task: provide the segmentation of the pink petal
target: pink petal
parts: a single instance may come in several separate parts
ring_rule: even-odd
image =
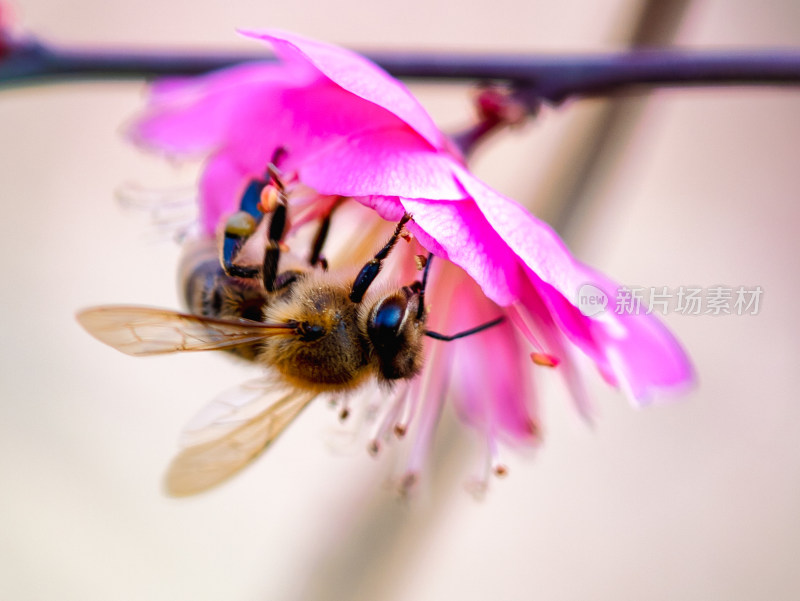
[[[584,273],[587,281],[607,292],[610,301],[608,310],[592,319],[584,316],[576,311],[581,318],[590,322],[594,339],[600,354],[605,360],[612,375],[610,380],[623,387],[634,400],[643,403],[655,400],[663,393],[671,394],[684,391],[695,379],[694,371],[687,355],[678,341],[671,333],[654,315],[638,314],[617,314],[613,305],[618,286],[606,276],[585,266]]]
[[[567,248],[550,226],[535,217],[527,210],[515,202],[502,196],[459,166],[456,167],[458,179],[475,202],[486,219],[507,245],[536,275],[568,298],[573,298],[582,284],[586,283],[580,272],[579,265]]]
[[[371,103],[378,105],[391,112],[417,132],[435,148],[442,148],[444,144],[444,137],[425,110],[405,86],[372,62],[357,54],[346,49],[303,38],[294,34],[272,30],[264,33],[252,32],[243,32],[245,35],[270,42],[282,59],[291,60],[299,55],[309,61],[322,73],[331,80],[349,92]]]
[[[225,139],[225,151],[233,153],[238,161],[255,172],[261,173],[277,147],[285,147],[286,155],[280,166],[283,171],[292,171],[319,160],[318,155],[330,160],[325,154],[329,146],[337,147],[360,134],[369,135],[376,130],[391,130],[405,125],[392,114],[347,92],[326,79],[322,78],[309,86],[281,88],[266,96],[255,96],[240,105]]]
[[[239,200],[249,179],[247,172],[227,155],[216,155],[207,162],[200,180],[200,192],[202,200],[200,204],[200,217],[204,232],[209,236],[213,236],[224,217],[237,210],[239,205]]]
[[[556,324],[552,315],[532,285],[528,282],[524,287],[522,301],[507,307],[507,315],[520,333],[531,341],[535,350],[554,358],[557,362],[556,370],[563,379],[578,412],[587,421],[592,422],[592,407],[574,356],[574,348]]]
[[[502,239],[486,220],[474,202],[468,200],[456,202],[436,201],[421,201],[409,199],[401,199],[404,208],[413,215],[413,223],[409,223],[409,229],[416,233],[418,227],[420,242],[429,250],[449,260],[463,268],[481,287],[486,295],[498,304],[509,305],[518,298],[521,272],[517,257],[510,253]]]
[[[694,378],[690,361],[677,340],[654,316],[645,314],[617,315],[612,306],[605,312],[592,317],[585,316],[567,297],[537,276],[531,269],[527,272],[536,292],[536,296],[526,295],[521,302],[533,312],[540,311],[541,302],[533,299],[541,298],[558,327],[575,345],[595,362],[607,381],[624,389],[635,403],[645,403],[661,393],[680,390],[688,386]],[[615,297],[617,286],[605,276],[573,260],[572,265],[565,266],[575,271],[567,277],[591,284],[604,291],[610,300]],[[577,296],[577,289],[570,297]]]
[[[326,79],[307,81],[301,87],[287,88],[282,80],[276,81],[276,65],[266,64],[215,74],[194,83],[172,80],[157,88],[148,111],[133,127],[132,136],[139,141],[174,154],[190,154],[214,149],[227,153],[253,177],[262,176],[277,147],[283,147],[288,152],[280,167],[285,171],[298,170],[304,182],[322,193],[349,196],[376,194],[439,199],[462,199],[465,193],[452,176],[453,159],[447,154],[434,152],[427,142],[391,113],[350,93]]]
[[[375,210],[380,217],[387,221],[398,222],[406,211],[398,197],[389,197],[372,195],[364,197],[356,197],[353,199],[365,206]]]
[[[349,196],[381,195],[453,200],[465,198],[463,190],[454,180],[451,167],[461,159],[445,151],[438,153],[430,146],[449,148],[447,141],[406,88],[373,64],[352,52],[285,34],[252,34],[273,44],[284,62],[243,65],[198,78],[174,78],[153,85],[149,107],[131,128],[131,137],[141,144],[182,156],[212,152],[231,153],[231,160],[245,169],[248,177],[261,176],[278,147],[288,151],[280,167],[285,171],[298,171],[304,182],[322,193]]]
[[[459,167],[458,177],[486,218],[502,239],[525,264],[534,287],[561,328],[572,341],[596,362],[607,379],[626,388],[635,400],[642,401],[651,396],[658,390],[686,385],[692,378],[692,370],[687,357],[674,337],[650,315],[617,315],[611,310],[595,318],[584,316],[573,302],[583,284],[590,283],[605,291],[609,298],[614,298],[617,286],[610,280],[575,259],[552,229],[516,203],[501,196]]]
[[[456,200],[465,198],[464,192],[453,177],[453,159],[446,154],[433,152],[413,131],[404,126],[400,128],[366,131],[357,131],[353,134],[322,146],[319,152],[299,166],[299,174],[302,181],[324,194],[337,194],[347,196],[366,196],[372,194],[441,200]]]
[[[453,397],[456,408],[463,419],[492,437],[528,444],[537,441],[539,432],[537,411],[532,386],[532,366],[509,320],[503,323],[461,341],[440,344],[452,344],[455,348],[454,377],[451,384],[456,393]],[[462,277],[448,306],[448,333],[454,333],[486,322],[502,315],[502,309],[484,297],[474,282]]]
[[[237,118],[245,106],[261,99],[273,97],[282,89],[294,85],[306,85],[317,74],[307,69],[292,67],[276,63],[260,63],[240,65],[201,77],[168,78],[157,82],[151,86],[148,106],[143,113],[129,128],[129,134],[133,141],[146,147],[154,148],[176,155],[196,155],[209,152],[225,144],[229,134],[238,122]]]

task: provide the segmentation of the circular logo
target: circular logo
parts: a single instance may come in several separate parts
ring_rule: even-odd
[[[590,317],[596,315],[605,311],[608,304],[608,297],[604,291],[593,285],[588,283],[581,286],[578,292],[577,301],[577,305],[582,314]]]

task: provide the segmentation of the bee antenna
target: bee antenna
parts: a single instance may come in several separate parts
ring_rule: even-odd
[[[448,341],[466,337],[480,332],[505,322],[505,317],[501,316],[493,320],[467,330],[451,335],[446,335],[428,330],[425,331],[425,335],[437,340]]]

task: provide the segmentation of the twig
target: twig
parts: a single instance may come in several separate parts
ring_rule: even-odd
[[[538,100],[558,104],[569,98],[610,95],[631,87],[800,85],[800,50],[781,50],[714,52],[661,49],[602,54],[544,55],[454,54],[411,52],[364,53],[371,59],[396,77],[407,79],[483,82],[506,84]],[[267,54],[160,52],[141,52],[97,49],[83,50],[54,47],[32,39],[12,40],[5,38],[0,45],[4,50],[0,55],[0,86],[18,86],[32,83],[82,79],[134,79],[173,75],[194,75],[244,62],[273,59]]]

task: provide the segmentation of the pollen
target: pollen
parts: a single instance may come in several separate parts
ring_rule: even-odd
[[[530,356],[533,363],[540,366],[549,367],[556,367],[561,361],[555,356],[544,353],[534,352]]]
[[[256,222],[252,215],[244,211],[238,211],[230,216],[227,221],[225,227],[226,234],[228,234],[240,237],[248,237],[256,230]]]
[[[270,184],[264,187],[261,192],[258,208],[261,211],[266,214],[274,212],[280,201],[280,192],[275,185]]]
[[[376,440],[372,440],[368,445],[367,449],[369,454],[374,457],[377,456],[380,451],[380,443]]]
[[[411,492],[412,488],[414,488],[418,480],[418,474],[411,472],[404,475],[402,479],[400,485],[400,493],[404,496],[408,496]]]
[[[530,434],[535,438],[539,439],[542,435],[541,429],[536,422],[532,420],[528,420],[526,424],[527,429]]]
[[[493,472],[497,477],[501,477],[501,478],[507,475],[508,473],[508,468],[504,465],[502,464],[498,464],[493,467]]]

